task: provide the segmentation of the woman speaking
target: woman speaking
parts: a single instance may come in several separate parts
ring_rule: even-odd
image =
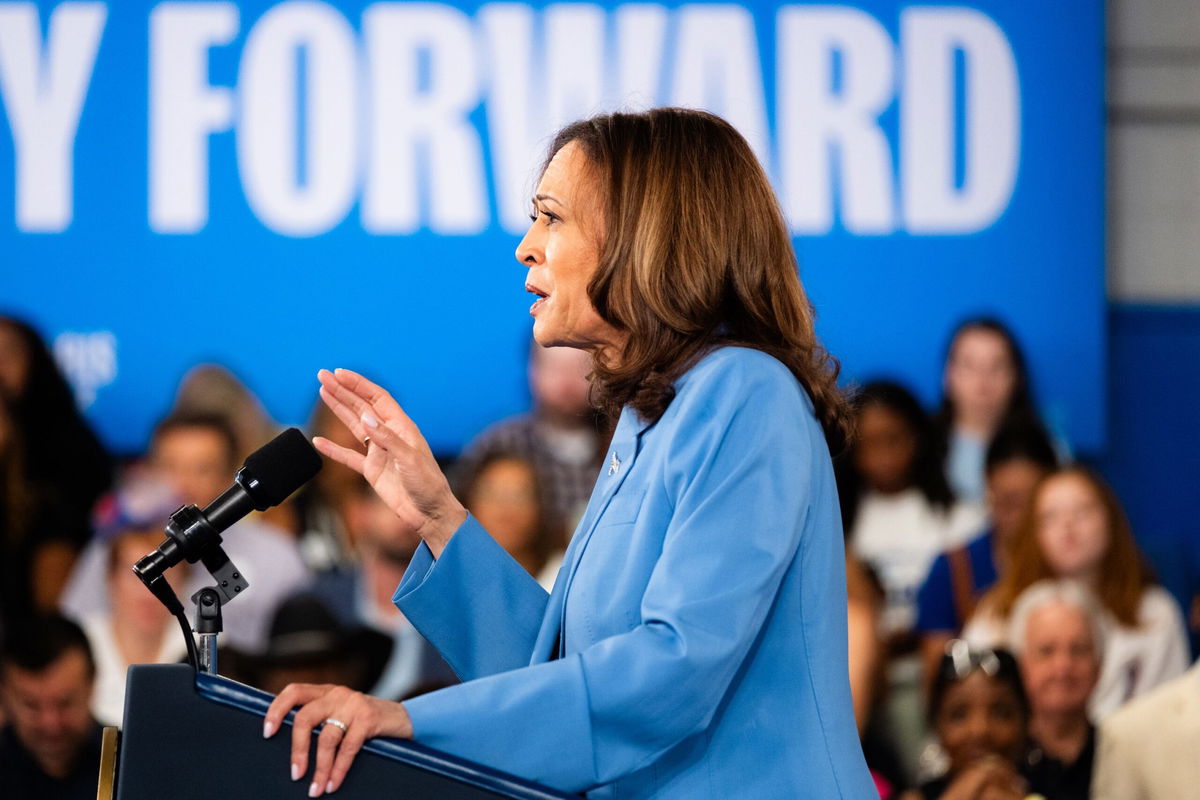
[[[366,446],[366,455],[317,438],[320,452],[362,473],[380,496],[424,541],[393,597],[399,608],[466,682],[397,704],[332,686],[290,685],[270,705],[263,735],[274,735],[288,711],[300,705],[292,727],[292,778],[306,776],[311,733],[320,726],[310,797],[337,790],[366,738],[407,737],[459,756],[592,798],[868,798],[874,793],[857,738],[848,684],[843,542],[829,448],[843,439],[844,407],[835,383],[836,365],[818,344],[783,216],[765,174],[742,136],[721,119],[695,110],[659,109],[644,113],[604,115],[573,124],[555,136],[533,200],[531,227],[516,251],[533,302],[534,336],[539,345],[584,348],[593,355],[593,400],[619,419],[603,468],[550,596],[468,514],[451,492],[420,432],[386,391],[351,371],[320,372],[321,397]]]

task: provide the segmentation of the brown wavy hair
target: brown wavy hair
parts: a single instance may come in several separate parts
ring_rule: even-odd
[[[837,385],[838,362],[823,349],[814,332],[814,312],[799,279],[797,262],[784,216],[766,175],[744,138],[726,121],[706,112],[677,108],[659,108],[644,112],[600,115],[568,125],[556,134],[542,168],[543,172],[559,149],[577,142],[599,181],[605,232],[598,267],[587,288],[590,299],[601,319],[628,335],[617,358],[593,358],[593,403],[613,417],[628,404],[646,421],[657,421],[674,397],[674,381],[711,350],[724,344],[753,348],[769,354],[787,366],[809,393],[833,453],[842,450],[851,425],[843,396]]]
[[[1109,545],[1100,566],[1098,584],[1093,588],[1099,601],[1123,624],[1132,627],[1140,624],[1139,613],[1143,592],[1155,583],[1155,578],[1136,544],[1131,527],[1115,493],[1095,472],[1081,465],[1072,465],[1052,471],[1040,481],[1031,498],[1022,523],[1009,547],[1009,561],[996,586],[989,594],[989,604],[1003,619],[1009,616],[1017,598],[1025,589],[1040,580],[1057,577],[1046,562],[1038,542],[1036,509],[1039,499],[1049,482],[1063,476],[1077,476],[1086,482],[1100,499],[1108,519]]]

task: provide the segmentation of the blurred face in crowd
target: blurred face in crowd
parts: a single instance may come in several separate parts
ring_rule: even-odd
[[[0,319],[0,393],[10,398],[19,398],[23,394],[29,378],[30,356],[24,340],[12,325]]]
[[[1020,664],[1026,691],[1035,715],[1044,714],[1060,715],[1071,714],[1086,715],[1088,701],[1099,677],[1100,657],[1085,611],[1067,603],[1054,602],[1032,611],[1026,624],[1024,648]]]
[[[1039,481],[1045,476],[1047,470],[1034,462],[1022,458],[998,463],[988,474],[986,500],[996,534],[1001,542],[1010,542],[1019,527]]]
[[[527,289],[539,297],[529,311],[534,317],[533,336],[542,346],[565,346],[589,349],[616,344],[616,331],[598,315],[587,292],[587,286],[599,263],[602,233],[599,185],[581,148],[576,143],[569,143],[559,150],[548,165],[535,192],[532,224],[516,251],[516,258],[529,268],[526,283]]]
[[[109,583],[111,608],[114,616],[146,638],[159,636],[170,619],[170,614],[155,596],[144,586],[131,569],[137,561],[155,549],[163,540],[162,532],[148,531],[133,531],[122,534],[114,541],[110,553]],[[172,580],[178,585],[177,572],[172,574]]]
[[[589,409],[589,384],[587,377],[591,368],[591,357],[586,351],[570,348],[557,347],[545,348],[538,346],[532,355],[530,369],[531,388],[538,410],[553,420],[568,425],[577,424],[584,419]]]
[[[490,464],[481,471],[470,493],[467,505],[479,522],[509,554],[520,553],[530,547],[537,532],[539,508],[537,493],[536,477],[529,463],[513,459],[500,459]]]
[[[945,390],[954,403],[956,412],[960,418],[976,423],[985,422],[992,425],[999,421],[1005,411],[1016,386],[1017,374],[1007,343],[1001,336],[990,330],[968,328],[954,340],[945,371]]]
[[[947,689],[935,722],[936,730],[951,763],[951,772],[956,773],[984,757],[994,756],[1012,764],[1019,758],[1026,738],[1026,722],[1018,698],[1012,687],[1003,681],[991,677],[977,668],[965,678],[950,685]]]
[[[17,738],[47,774],[61,778],[70,772],[91,727],[90,705],[92,694],[93,678],[85,655],[79,649],[69,649],[57,660],[41,671],[28,671],[11,664],[3,668],[0,689],[5,715]]]
[[[372,491],[357,493],[350,505],[348,524],[353,538],[360,545],[365,557],[374,560],[381,559],[396,565],[402,570],[410,562],[421,541],[379,497]]]
[[[1039,547],[1047,564],[1056,576],[1089,580],[1094,578],[1110,544],[1110,522],[1101,497],[1092,485],[1082,476],[1072,473],[1065,473],[1048,479],[1042,486],[1035,499],[1034,516]]]
[[[916,455],[917,441],[916,436],[902,416],[891,409],[878,404],[864,406],[858,415],[857,426],[856,466],[870,487],[880,492],[892,493],[904,490],[910,485],[913,461]]]
[[[199,426],[169,428],[153,442],[150,462],[157,475],[167,482],[180,497],[183,503],[191,503],[203,507],[228,487],[233,475],[236,455],[230,452],[227,442],[218,431]]]

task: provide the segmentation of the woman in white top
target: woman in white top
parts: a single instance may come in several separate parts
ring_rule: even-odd
[[[1013,544],[1008,567],[964,631],[964,638],[976,645],[1006,645],[1004,631],[1018,595],[1034,583],[1045,578],[1067,578],[1082,582],[1094,593],[1109,617],[1099,682],[1089,705],[1095,723],[1130,699],[1184,672],[1189,662],[1187,640],[1181,611],[1169,594],[1156,584],[1136,544],[1127,520],[1114,493],[1096,474],[1076,464],[1053,472],[1036,489],[1024,523]]]
[[[934,449],[928,417],[915,397],[905,388],[892,382],[878,381],[865,385],[856,396],[854,409],[857,438],[839,462],[838,485],[845,530],[853,553],[874,571],[886,592],[881,626],[886,637],[902,637],[911,633],[916,615],[916,596],[936,555],[949,548],[963,543],[980,531],[985,520],[981,509],[956,503]]]

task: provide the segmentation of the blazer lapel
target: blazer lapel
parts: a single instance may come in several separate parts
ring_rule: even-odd
[[[531,658],[531,664],[540,663],[563,655],[562,631],[564,620],[566,597],[580,559],[603,512],[631,470],[639,449],[641,434],[650,426],[643,423],[632,409],[625,408],[619,420],[590,500],[567,549],[561,570],[553,588]]]

